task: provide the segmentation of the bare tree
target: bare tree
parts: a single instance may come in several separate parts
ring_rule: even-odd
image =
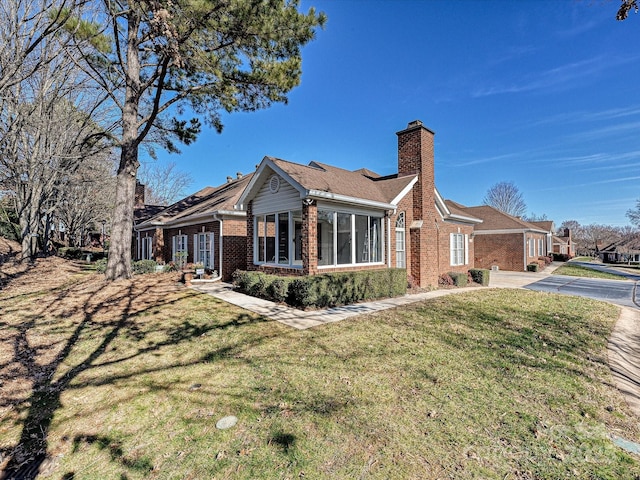
[[[186,189],[193,183],[193,179],[189,173],[178,170],[177,166],[175,162],[171,162],[165,165],[160,165],[156,163],[143,163],[140,169],[139,174],[140,182],[145,185],[145,203],[152,205],[169,205],[186,196]]]
[[[55,210],[55,219],[63,225],[70,243],[76,246],[81,246],[81,240],[87,232],[97,229],[102,222],[110,223],[110,216],[113,210],[115,190],[115,174],[116,162],[114,158],[103,153],[91,157],[82,162],[77,171],[68,176],[62,187],[64,191]]]
[[[632,224],[633,224],[638,227],[640,227],[640,199],[638,199],[634,208],[630,209],[626,212],[626,216],[628,217]]]
[[[99,127],[87,112],[97,118],[101,100],[86,91],[86,79],[77,68],[71,58],[65,54],[65,44],[58,42],[58,36],[52,36],[45,41],[39,42],[29,52],[47,60],[36,67],[27,61],[21,68],[14,68],[14,75],[9,82],[6,77],[0,100],[0,181],[3,189],[12,192],[19,220],[23,259],[33,257],[39,250],[46,249],[49,236],[50,220],[63,191],[62,187],[68,175],[73,174],[83,160],[104,146],[96,141]],[[2,38],[10,44],[1,46],[11,48],[11,38]],[[21,34],[18,28],[14,34]]]
[[[527,207],[522,194],[513,182],[508,182],[504,181],[496,184],[489,188],[483,200],[484,204],[489,205],[503,212],[516,217],[522,217],[526,212]]]
[[[626,19],[631,11],[634,10],[636,14],[639,9],[638,5],[637,0],[621,0],[621,4],[617,13],[616,18],[617,20],[621,21]]]

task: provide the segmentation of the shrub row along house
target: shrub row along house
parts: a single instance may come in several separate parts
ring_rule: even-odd
[[[406,268],[410,282],[417,286],[437,285],[439,276],[448,272],[466,273],[471,268],[498,268],[510,270],[525,270],[527,264],[552,251],[551,226],[534,225],[502,213],[491,207],[467,207],[442,198],[435,185],[434,170],[434,133],[417,120],[398,133],[398,170],[395,175],[381,176],[367,169],[352,171],[317,162],[304,165],[266,156],[252,174],[228,178],[227,183],[218,187],[208,187],[168,207],[148,215],[140,214],[135,226],[137,259],[153,259],[159,262],[194,262],[217,272],[220,279],[228,280],[236,269],[255,270],[284,275],[313,275],[321,273],[388,268]]]

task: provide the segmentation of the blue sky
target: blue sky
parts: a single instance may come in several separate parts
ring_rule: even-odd
[[[192,191],[224,183],[228,175],[251,172],[266,154],[304,164],[314,160],[353,170],[364,166],[383,175],[397,172],[397,132],[417,118],[435,132],[436,183],[443,196],[469,206],[481,204],[486,191],[498,181],[513,181],[524,196],[530,214],[545,214],[557,224],[572,218],[582,224],[601,223],[619,226],[628,224],[625,213],[640,197],[640,16],[633,14],[624,22],[614,20],[619,0],[315,0],[302,2],[305,10],[312,5],[329,16],[326,26],[304,50],[302,84],[289,94],[289,105],[277,105],[261,112],[225,114],[223,134],[205,130],[194,145],[182,148],[182,155],[160,155],[160,162],[175,161],[180,169],[193,175]]]

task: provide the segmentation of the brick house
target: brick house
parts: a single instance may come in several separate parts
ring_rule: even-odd
[[[476,268],[483,268],[490,269],[497,266],[500,270],[517,271],[525,271],[528,264],[535,263],[539,257],[546,256],[552,251],[552,222],[527,222],[519,218],[507,214],[493,207],[486,205],[471,207],[466,207],[456,204],[459,209],[469,215],[482,219],[482,223],[475,226],[473,234],[475,256],[474,261]]]
[[[134,226],[134,258],[138,260],[143,259],[151,259],[161,263],[178,262],[202,264],[208,269],[218,272],[218,278],[228,281],[235,270],[246,268],[247,229],[246,212],[234,210],[233,206],[253,175],[237,174],[237,178],[228,177],[226,183],[217,187],[207,187],[159,211],[151,209],[151,214],[144,214],[149,208],[141,208]]]
[[[552,252],[557,254],[566,255],[570,258],[573,258],[575,255],[575,246],[572,240],[571,229],[566,228],[559,232],[553,236],[553,243]]]
[[[437,285],[439,275],[451,271],[466,272],[474,266],[474,227],[482,221],[474,215],[464,211],[452,202],[445,202],[435,187],[434,170],[434,133],[417,120],[398,133],[398,173],[382,177],[366,169],[351,171],[316,162],[303,165],[271,157],[264,158],[236,203],[236,210],[246,212],[247,247],[245,268],[279,274],[302,275],[368,269],[405,268],[414,283],[420,286]]]

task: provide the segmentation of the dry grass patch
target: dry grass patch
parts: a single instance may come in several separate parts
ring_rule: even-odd
[[[638,425],[611,382],[606,360],[606,340],[618,312],[614,306],[587,300],[522,291],[490,290],[461,294],[304,331],[293,330],[177,285],[175,276],[149,275],[112,285],[78,270],[47,288],[34,285],[33,292],[0,292],[0,376],[3,386],[0,416],[0,445],[8,466],[38,466],[42,478],[462,478],[636,478],[640,473],[639,461],[611,444],[610,431],[630,440],[639,440]],[[225,415],[236,415],[240,422],[229,430],[217,430],[214,424]]]

